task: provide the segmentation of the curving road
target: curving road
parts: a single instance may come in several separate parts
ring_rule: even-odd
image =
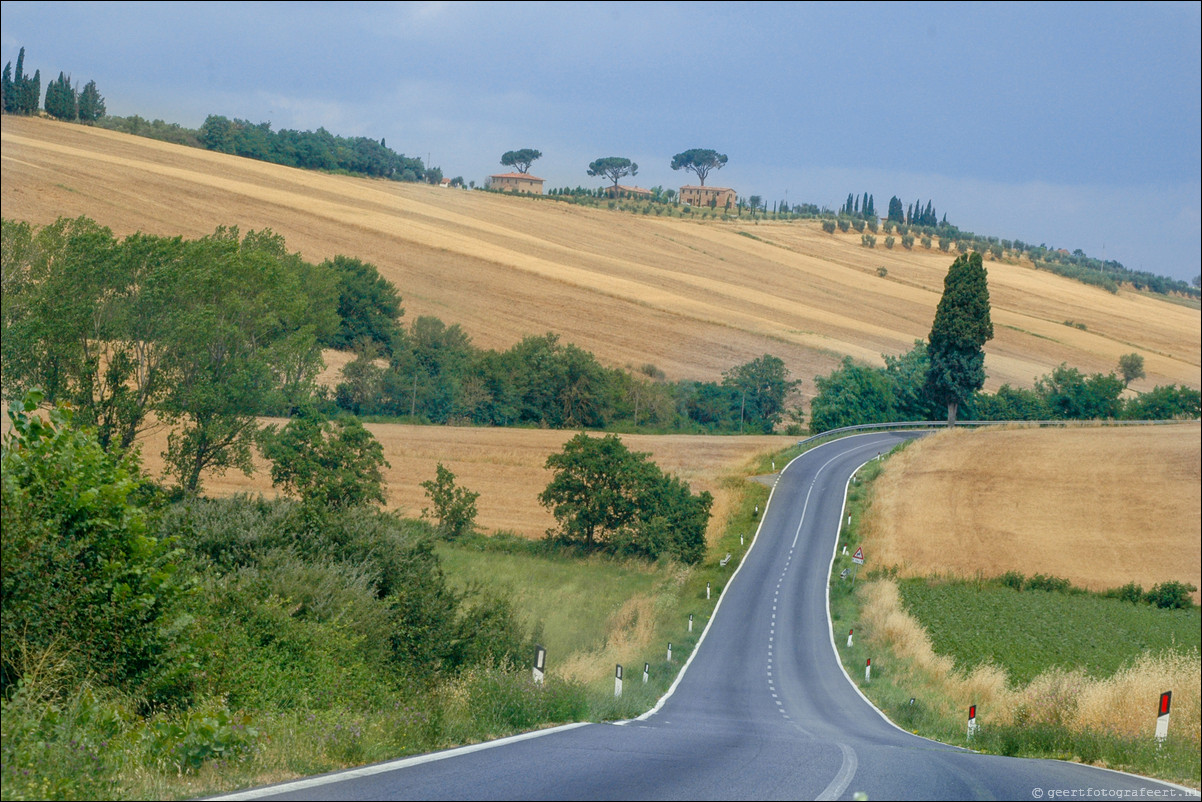
[[[673,691],[650,713],[626,723],[577,725],[232,795],[221,798],[341,799],[845,799],[862,792],[870,799],[1035,799],[1067,796],[1197,798],[1197,794],[1143,778],[1062,762],[985,756],[918,738],[891,725],[853,687],[838,662],[827,616],[826,588],[847,482],[858,466],[917,433],[884,433],[848,437],[812,449],[786,467],[777,483],[753,545],[723,595],[701,643]]]

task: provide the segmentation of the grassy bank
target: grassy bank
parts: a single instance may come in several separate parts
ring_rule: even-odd
[[[971,582],[908,578],[900,584],[880,567],[862,574],[854,589],[838,575],[851,558],[839,557],[831,579],[831,607],[840,655],[849,674],[896,724],[919,735],[991,753],[1075,760],[1138,773],[1199,787],[1199,610],[1164,610],[1082,592],[1017,591],[997,579]],[[848,507],[852,522],[842,535],[852,549],[863,544],[871,570],[872,541],[862,541],[859,523],[872,501],[872,483],[883,467],[874,462],[860,472],[860,482],[850,488]],[[1174,691],[1173,715],[1168,739],[1159,747],[1153,737],[1159,693]],[[977,705],[978,734],[970,740],[967,733],[968,706]],[[854,646],[847,648],[842,633],[855,629]],[[871,682],[863,681],[865,661],[872,658]]]

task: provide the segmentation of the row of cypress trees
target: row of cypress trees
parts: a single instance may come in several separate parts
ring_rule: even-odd
[[[94,123],[106,114],[105,102],[99,91],[95,81],[90,81],[80,90],[75,89],[68,75],[60,71],[58,78],[48,84],[46,89],[44,109],[50,116],[63,120]],[[14,71],[11,61],[5,65],[0,86],[3,96],[2,106],[4,113],[30,115],[36,113],[41,99],[41,81],[40,70],[36,70],[32,78],[24,73],[24,63],[25,50],[21,47]]]

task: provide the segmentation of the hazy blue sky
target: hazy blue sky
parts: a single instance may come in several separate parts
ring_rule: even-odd
[[[63,70],[79,85],[95,79],[112,115],[141,115],[197,128],[210,113],[292,128],[385,139],[389,147],[476,183],[503,169],[497,161],[506,150],[530,147],[544,152],[531,171],[555,186],[600,185],[585,174],[588,163],[601,156],[626,156],[639,164],[637,185],[678,187],[694,177],[669,168],[673,154],[695,146],[727,153],[730,163],[708,181],[750,195],[837,207],[852,193],[870,192],[881,211],[891,198],[932,200],[938,212],[964,229],[1116,259],[1129,267],[1192,280],[1199,273],[1202,226],[1202,5],[1198,3],[571,3],[81,3],[3,2],[0,40],[5,63],[26,47],[26,72],[41,69],[44,85]]]

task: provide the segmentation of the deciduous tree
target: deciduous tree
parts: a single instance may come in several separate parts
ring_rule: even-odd
[[[326,420],[308,408],[281,429],[271,425],[260,434],[260,449],[272,463],[271,475],[273,485],[299,497],[304,503],[327,509],[340,509],[369,504],[383,504],[385,500],[382,467],[388,467],[381,444],[354,416],[343,416],[334,421]]]
[[[1130,353],[1120,356],[1118,366],[1123,379],[1124,387],[1128,386],[1133,381],[1142,378],[1146,376],[1144,369],[1144,359],[1139,353]]]
[[[665,474],[643,453],[630,452],[616,435],[593,437],[581,433],[566,443],[561,453],[550,455],[545,465],[555,475],[539,498],[559,522],[558,532],[549,532],[565,542],[578,543],[589,549],[600,547],[619,553],[655,558],[667,556],[695,563],[704,557],[704,535],[713,499],[707,491],[694,496],[683,481]]]
[[[471,532],[474,528],[477,512],[476,501],[480,494],[456,485],[455,475],[441,463],[437,464],[435,478],[421,483],[434,508],[434,515],[438,521],[438,530],[441,536],[451,540]]]

